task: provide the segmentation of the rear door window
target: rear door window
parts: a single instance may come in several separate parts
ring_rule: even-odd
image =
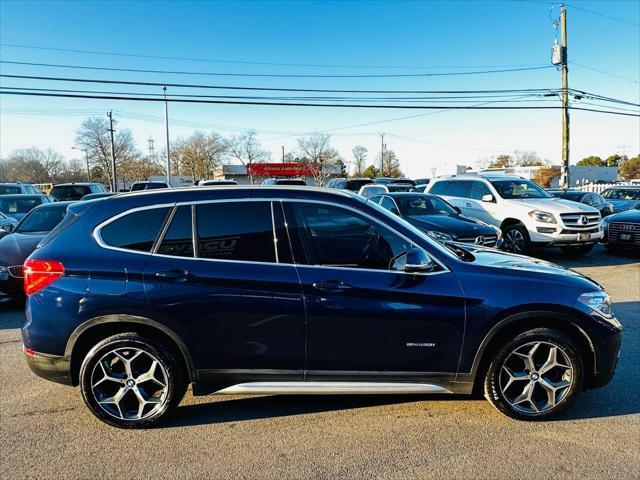
[[[105,244],[109,246],[135,251],[150,252],[161,230],[170,209],[169,207],[164,207],[160,208],[146,209],[126,214],[102,227],[99,234]]]
[[[448,190],[447,195],[455,197],[468,198],[470,194],[470,182],[466,181],[451,181]]]
[[[445,181],[441,181],[437,182],[430,188],[429,193],[435,194],[438,195],[449,195],[448,190],[449,190],[449,186],[451,182]]]
[[[194,257],[192,227],[192,210],[190,205],[184,205],[177,208],[165,235],[158,248],[157,254],[185,257]]]
[[[266,201],[259,202],[227,202],[200,204],[196,206],[197,229],[198,239],[197,256],[200,258],[274,263],[276,259],[271,203]]]

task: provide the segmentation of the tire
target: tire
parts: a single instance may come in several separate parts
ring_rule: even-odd
[[[80,371],[80,385],[82,396],[89,410],[100,420],[114,427],[129,429],[150,427],[162,419],[179,404],[186,391],[188,384],[175,360],[167,348],[158,342],[133,332],[128,332],[111,336],[99,342],[87,354],[82,363]]]
[[[532,247],[529,235],[527,229],[523,224],[518,223],[509,225],[503,229],[503,249],[508,252],[517,254],[526,255],[532,251]]]
[[[570,246],[560,247],[563,252],[567,255],[574,256],[582,256],[587,254],[593,250],[595,244],[587,244],[589,245],[574,246]]]
[[[484,381],[484,395],[497,410],[514,419],[528,421],[541,421],[550,419],[558,415],[568,407],[582,388],[584,373],[583,365],[579,350],[571,338],[559,331],[547,328],[537,328],[517,335],[505,342],[489,366]],[[527,368],[530,363],[524,358],[523,354],[529,354],[533,360],[534,370]],[[556,366],[550,361],[552,349],[555,349]]]

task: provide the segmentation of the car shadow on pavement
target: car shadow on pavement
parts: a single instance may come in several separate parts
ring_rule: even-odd
[[[204,403],[185,405],[180,406],[167,421],[158,428],[170,428],[209,424],[226,423],[318,413],[424,401],[433,401],[452,400],[460,397],[448,394],[422,395],[410,395],[274,395],[251,397],[231,398],[227,400],[218,400]]]
[[[25,320],[24,313],[24,305],[11,301],[0,303],[0,330],[15,329],[22,328]]]
[[[631,264],[640,262],[640,256],[630,251],[610,252],[601,245],[597,245],[592,252],[583,256],[571,256],[564,253],[558,248],[549,248],[539,250],[533,253],[533,257],[548,261],[569,268],[592,267],[619,266]]]

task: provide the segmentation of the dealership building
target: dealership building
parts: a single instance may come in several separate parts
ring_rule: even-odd
[[[268,178],[301,178],[305,180],[308,185],[315,186],[315,180],[312,166],[300,163],[258,163],[250,166],[253,174],[254,184],[259,185],[264,180]],[[244,165],[232,164],[218,166],[214,171],[213,180],[234,180],[240,185],[250,185],[251,183],[247,169]],[[327,165],[323,167],[325,172],[329,174],[329,177],[334,177],[339,175],[340,171],[339,167],[332,165]]]

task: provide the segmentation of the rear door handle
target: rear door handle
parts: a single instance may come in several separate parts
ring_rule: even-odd
[[[171,269],[173,270],[161,271],[158,272],[154,275],[158,278],[175,281],[182,282],[192,279],[194,275],[186,270],[182,269]]]
[[[328,280],[320,282],[314,282],[312,285],[314,289],[325,292],[334,293],[341,293],[352,289],[353,287],[344,283],[344,282],[337,280]]]

